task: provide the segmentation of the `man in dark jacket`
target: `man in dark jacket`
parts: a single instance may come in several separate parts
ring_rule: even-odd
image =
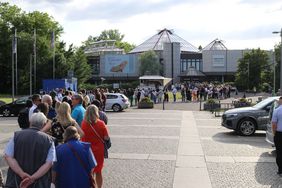
[[[31,127],[27,129],[21,131],[15,132],[14,137],[10,140],[5,149],[5,158],[9,166],[6,183],[5,187],[9,188],[12,187],[23,187],[34,186],[38,188],[49,188],[51,184],[50,178],[48,173],[53,164],[56,160],[56,156],[54,143],[52,139],[46,134],[39,130],[47,123],[47,119],[43,113],[39,112],[31,115],[30,123]]]

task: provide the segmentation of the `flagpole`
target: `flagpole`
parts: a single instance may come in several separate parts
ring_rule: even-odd
[[[37,73],[36,66],[36,29],[34,29],[34,41],[33,46],[34,60],[34,93],[36,93],[36,71]]]
[[[30,95],[32,95],[32,54],[30,54],[30,57],[29,61],[30,59],[29,63],[31,64],[29,64],[30,68],[29,66],[30,70]]]
[[[17,57],[17,30],[15,27],[15,93],[17,96],[18,88],[18,72]]]
[[[14,102],[15,93],[14,84],[14,59],[15,45],[15,36],[13,36],[12,41],[12,101]]]
[[[52,40],[53,54],[53,79],[55,79],[55,31],[53,31],[52,34]]]

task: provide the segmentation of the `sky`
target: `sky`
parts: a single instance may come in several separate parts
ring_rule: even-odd
[[[13,5],[17,5],[26,12],[36,11],[46,12],[62,25],[64,29],[64,33],[60,38],[68,44],[73,44],[78,46],[90,36],[98,36],[103,30],[110,29],[118,29],[121,33],[125,35],[124,41],[138,45],[140,44],[164,28],[171,29],[178,35],[196,47],[200,46],[204,47],[217,38],[223,41],[225,45],[228,49],[235,49],[258,48],[270,50],[282,40],[279,34],[272,34],[273,31],[281,31],[282,25],[282,0],[0,0],[0,2],[8,2]]]

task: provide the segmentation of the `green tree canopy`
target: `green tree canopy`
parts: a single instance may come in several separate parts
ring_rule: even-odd
[[[71,64],[72,68],[73,71],[74,69],[74,75],[78,80],[78,87],[79,87],[84,83],[89,80],[89,79],[91,76],[91,68],[89,64],[87,63],[87,59],[82,48],[80,48],[75,51],[75,52],[69,59],[69,63]]]
[[[279,45],[275,45],[274,51],[275,57],[275,66],[276,64],[275,68],[276,78],[275,83],[276,93],[280,87],[280,72],[281,56],[281,50],[282,44],[280,43]]]
[[[152,51],[148,51],[141,54],[140,59],[141,64],[140,67],[140,74],[143,75],[161,75],[162,71],[162,68],[159,62],[159,59],[157,55],[154,51],[150,50]]]
[[[63,28],[50,16],[46,13],[36,11],[27,13],[16,6],[13,6],[8,3],[0,3],[0,81],[0,93],[10,93],[12,86],[11,78],[12,67],[11,63],[12,59],[12,41],[15,29],[16,27],[18,40],[17,45],[18,79],[18,94],[27,94],[29,90],[29,77],[30,73],[29,68],[30,56],[33,55],[34,33],[34,29],[36,29],[36,46],[37,58],[36,67],[37,65],[36,78],[36,93],[42,86],[42,80],[52,78],[53,49],[51,45],[51,39],[52,33],[54,30],[56,42],[55,46],[56,78],[66,78],[68,70],[74,70],[75,74],[78,78],[78,84],[82,83],[90,77],[89,67],[87,65],[85,56],[80,49],[74,49],[72,45],[70,45],[67,50],[66,43],[59,41],[59,38],[63,31]]]
[[[254,88],[260,89],[263,83],[267,83],[272,81],[268,80],[271,78],[271,69],[268,55],[265,51],[258,49],[254,49],[244,54],[243,58],[239,59],[238,69],[236,75],[235,81],[236,85],[238,88],[243,90],[250,89],[250,90]]]
[[[133,44],[131,44],[127,42],[123,42],[124,34],[122,34],[116,29],[108,29],[110,30],[106,30],[102,31],[100,35],[98,36],[92,37],[94,36],[89,36],[87,40],[84,43],[85,46],[89,46],[92,42],[95,42],[105,40],[116,40],[116,44],[115,42],[116,47],[123,49],[126,53],[132,50],[136,46]]]

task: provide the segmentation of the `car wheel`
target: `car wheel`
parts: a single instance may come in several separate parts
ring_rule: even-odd
[[[238,125],[238,130],[236,131],[238,131],[240,135],[247,136],[253,135],[255,132],[256,128],[256,124],[254,120],[246,118],[246,119],[241,120]]]
[[[121,111],[121,106],[118,104],[114,104],[112,107],[112,108],[114,112],[118,112]]]
[[[6,109],[3,110],[3,115],[4,117],[8,117],[12,115],[11,114],[10,110],[6,108]]]

